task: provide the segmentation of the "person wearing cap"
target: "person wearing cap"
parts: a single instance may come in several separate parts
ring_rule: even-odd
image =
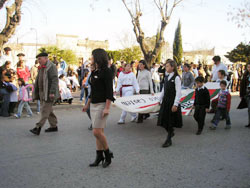
[[[4,65],[6,61],[10,61],[13,65],[13,59],[10,52],[11,52],[11,48],[9,47],[5,47],[4,49],[4,53],[1,55],[0,60],[0,66],[3,66]]]
[[[35,125],[37,126],[29,131],[35,135],[39,135],[42,127],[43,127],[47,120],[49,121],[50,127],[44,131],[47,132],[56,132],[58,131],[57,122],[57,118],[53,112],[53,103],[60,97],[59,93],[59,89],[58,82],[59,82],[57,69],[55,64],[50,61],[49,61],[47,53],[39,53],[36,58],[38,59],[40,65],[38,68],[38,74],[35,82],[34,89],[35,89],[34,94],[34,99],[36,100],[40,100],[42,104],[42,108],[40,121]]]
[[[18,57],[18,61],[24,61],[25,54],[23,53],[18,53],[17,56]]]
[[[25,60],[24,61],[25,54],[23,53],[19,53],[17,54],[18,60],[18,62],[13,66],[17,68],[20,63],[20,62],[24,62]]]

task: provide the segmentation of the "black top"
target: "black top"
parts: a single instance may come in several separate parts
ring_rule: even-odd
[[[113,86],[112,71],[107,66],[106,68],[92,72],[89,81],[90,86],[91,84],[91,92],[90,96],[91,100],[91,103],[99,103],[106,102],[107,99],[113,101],[115,100],[113,96]]]
[[[244,97],[248,95],[249,93],[247,91],[248,87],[250,83],[249,79],[250,75],[247,70],[243,76],[243,78],[240,83],[240,97]]]
[[[210,95],[208,90],[205,86],[204,88],[202,88],[198,90],[198,88],[196,88],[195,93],[195,97],[194,106],[198,106],[197,105],[201,106],[205,106],[205,108],[209,108],[210,106]]]

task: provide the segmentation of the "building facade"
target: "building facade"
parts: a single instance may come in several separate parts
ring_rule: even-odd
[[[103,41],[91,40],[87,39],[89,38],[83,39],[82,40],[79,36],[73,35],[69,35],[57,34],[56,37],[56,44],[51,44],[29,43],[9,43],[4,46],[5,47],[9,47],[12,49],[11,54],[15,65],[18,61],[17,54],[21,52],[25,54],[25,57],[26,65],[30,67],[34,65],[38,51],[39,48],[54,45],[61,49],[70,49],[74,51],[79,58],[83,58],[86,60],[91,57],[91,53],[93,49],[99,48],[103,48],[107,50],[109,48],[109,44],[108,40]]]

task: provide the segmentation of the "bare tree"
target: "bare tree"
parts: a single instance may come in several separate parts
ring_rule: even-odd
[[[121,32],[117,35],[117,40],[120,44],[122,48],[129,48],[134,46],[138,44],[137,43],[133,33],[128,31],[125,31],[125,30]]]
[[[1,50],[3,46],[11,37],[14,33],[21,20],[21,9],[23,1],[24,0],[15,0],[11,6],[10,7],[6,7],[6,20],[4,28],[0,31],[0,50]],[[6,3],[10,0],[0,0],[0,10],[4,7],[5,3]]]
[[[237,25],[238,28],[250,28],[250,2],[246,0],[244,1],[243,1],[240,7],[230,8],[232,9],[228,12],[229,20],[233,22]]]
[[[146,42],[144,32],[141,26],[140,19],[142,15],[140,0],[130,0],[128,3],[128,0],[122,0],[122,1],[126,8],[132,20],[133,29],[138,43],[139,43],[141,49],[145,59],[148,64],[150,65],[155,61],[159,54],[164,43],[164,33],[165,29],[169,22],[173,12],[177,5],[181,3],[184,0],[173,0],[173,3],[171,7],[170,4],[168,0],[154,0],[154,3],[158,9],[160,13],[161,17],[161,23],[159,31],[159,36],[157,40],[155,42],[154,47],[155,48],[151,49],[150,48]]]

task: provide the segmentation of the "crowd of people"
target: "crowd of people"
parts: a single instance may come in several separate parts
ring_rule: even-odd
[[[57,119],[52,107],[55,103],[66,102],[71,104],[73,99],[72,92],[80,90],[80,101],[84,101],[83,112],[87,112],[92,124],[89,127],[96,139],[96,160],[90,165],[91,167],[98,166],[101,161],[104,168],[110,165],[114,154],[110,150],[104,131],[106,126],[111,104],[115,100],[115,96],[119,95],[122,97],[143,94],[151,94],[160,93],[160,109],[158,117],[157,125],[163,127],[167,132],[167,138],[161,147],[168,147],[172,145],[172,139],[175,135],[174,128],[183,126],[180,101],[181,97],[181,90],[186,89],[195,89],[194,111],[194,118],[198,125],[197,135],[201,134],[204,128],[206,113],[211,112],[215,113],[211,123],[210,129],[215,131],[220,120],[225,119],[226,123],[225,129],[229,130],[231,126],[229,111],[231,106],[231,96],[230,92],[240,91],[240,96],[242,100],[238,108],[248,108],[249,122],[246,127],[250,128],[250,65],[235,67],[236,66],[229,67],[223,64],[219,56],[213,56],[214,66],[210,67],[206,65],[190,63],[186,62],[179,65],[174,61],[169,59],[164,63],[156,64],[155,62],[150,68],[145,60],[135,61],[128,63],[123,61],[119,62],[114,62],[104,49],[97,49],[92,52],[92,56],[89,61],[80,61],[79,66],[75,68],[62,60],[59,63],[56,58],[49,60],[47,53],[41,53],[37,55],[37,59],[33,67],[30,69],[26,66],[24,60],[25,54],[21,53],[17,54],[19,61],[15,64],[8,59],[10,48],[5,48],[0,60],[0,73],[1,77],[0,86],[0,116],[7,117],[13,115],[17,118],[21,118],[23,109],[26,108],[28,117],[32,117],[33,113],[30,107],[30,101],[37,101],[37,113],[40,113],[40,102],[42,105],[41,116],[39,121],[34,128],[29,131],[38,136],[47,119],[49,121],[50,127],[44,132],[58,132]],[[210,96],[208,90],[203,84],[207,82],[217,82],[220,86],[220,91],[217,99],[210,104]],[[140,114],[130,113],[131,117],[131,122],[143,123],[151,114]],[[125,124],[125,120],[127,115],[127,111],[123,111],[117,124]]]
[[[42,68],[37,59],[34,64],[30,69],[26,64],[25,55],[26,54],[22,53],[17,54],[18,62],[14,63],[11,54],[10,56],[11,48],[7,47],[4,50],[4,54],[1,55],[0,60],[0,76],[1,82],[0,91],[1,107],[0,116],[8,117],[13,115],[17,118],[21,118],[23,107],[26,108],[28,114],[27,117],[31,117],[33,114],[29,104],[32,100],[34,101],[32,97],[34,88],[33,88],[40,68]],[[53,105],[58,103],[65,102],[71,104],[73,99],[72,92],[80,89],[77,73],[76,73],[71,65],[68,66],[65,61],[57,62],[56,57],[52,62],[56,67],[58,72],[60,97],[55,101]],[[36,101],[37,105],[36,112],[38,115],[40,112],[40,100]],[[26,96],[29,98],[24,98]]]

